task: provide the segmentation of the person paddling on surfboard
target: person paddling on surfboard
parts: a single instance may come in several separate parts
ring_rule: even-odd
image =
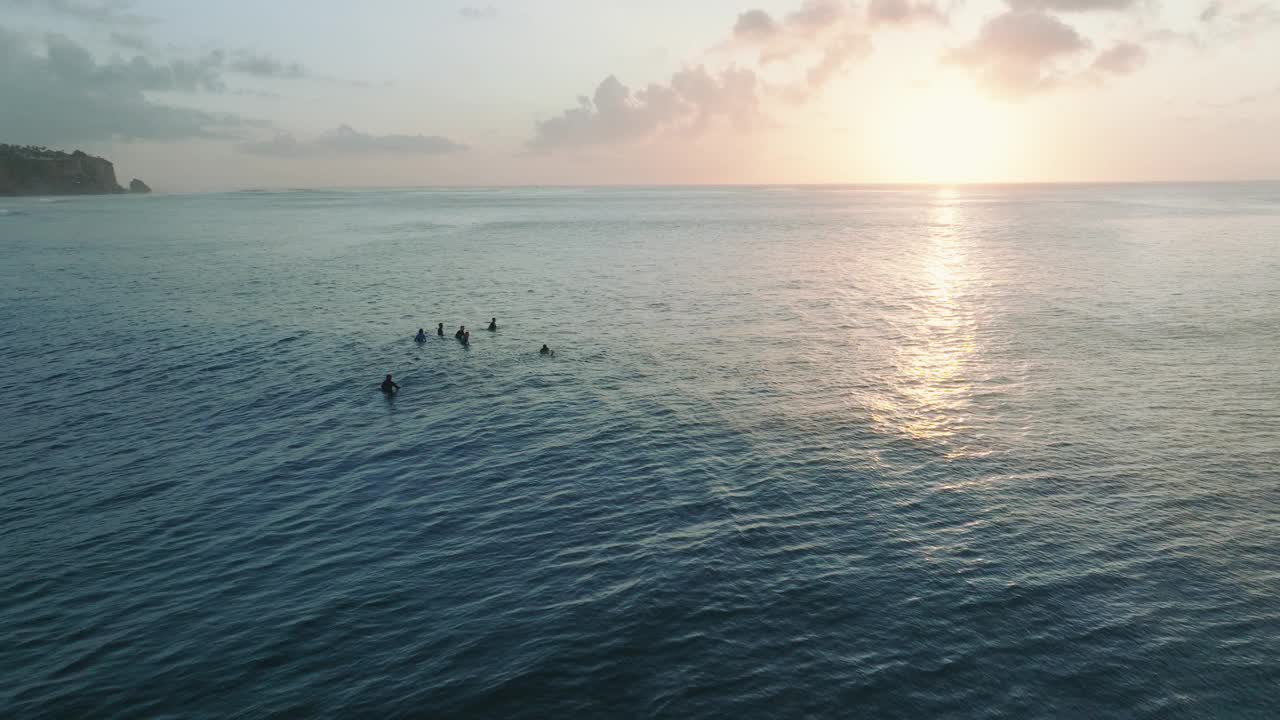
[[[384,393],[389,395],[394,393],[400,389],[399,385],[393,381],[391,374],[387,374],[384,380],[381,384],[381,391]]]

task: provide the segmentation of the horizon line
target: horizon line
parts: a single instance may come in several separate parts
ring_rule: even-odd
[[[301,186],[292,185],[235,187],[231,188],[181,191],[157,191],[153,195],[267,192],[335,191],[369,191],[515,189],[761,189],[788,188],[813,189],[931,189],[964,188],[1061,187],[1100,186],[1279,184],[1280,178],[1258,178],[1254,179],[1172,180],[1116,180],[937,182],[844,182],[794,183],[790,182],[768,183],[485,183],[435,184],[411,185]]]

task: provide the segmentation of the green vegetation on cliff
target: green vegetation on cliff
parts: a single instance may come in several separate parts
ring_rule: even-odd
[[[113,164],[106,159],[89,155],[79,150],[69,153],[53,150],[43,147],[0,144],[0,195],[113,194],[127,192],[117,182]]]

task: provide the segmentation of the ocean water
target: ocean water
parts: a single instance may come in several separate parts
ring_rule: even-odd
[[[0,201],[0,717],[460,717],[1275,718],[1280,697],[1280,184],[939,188],[532,189],[279,192]],[[415,344],[411,334],[442,322],[450,337]],[[389,371],[403,388],[390,400],[376,386]],[[460,323],[474,331],[469,349],[451,339]]]

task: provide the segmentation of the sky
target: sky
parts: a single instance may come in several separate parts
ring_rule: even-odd
[[[112,159],[122,180],[140,176],[158,190],[191,191],[278,187],[516,185],[1057,182],[1279,179],[1280,158],[1280,0],[401,0],[218,0],[0,0],[0,142],[83,150]]]

